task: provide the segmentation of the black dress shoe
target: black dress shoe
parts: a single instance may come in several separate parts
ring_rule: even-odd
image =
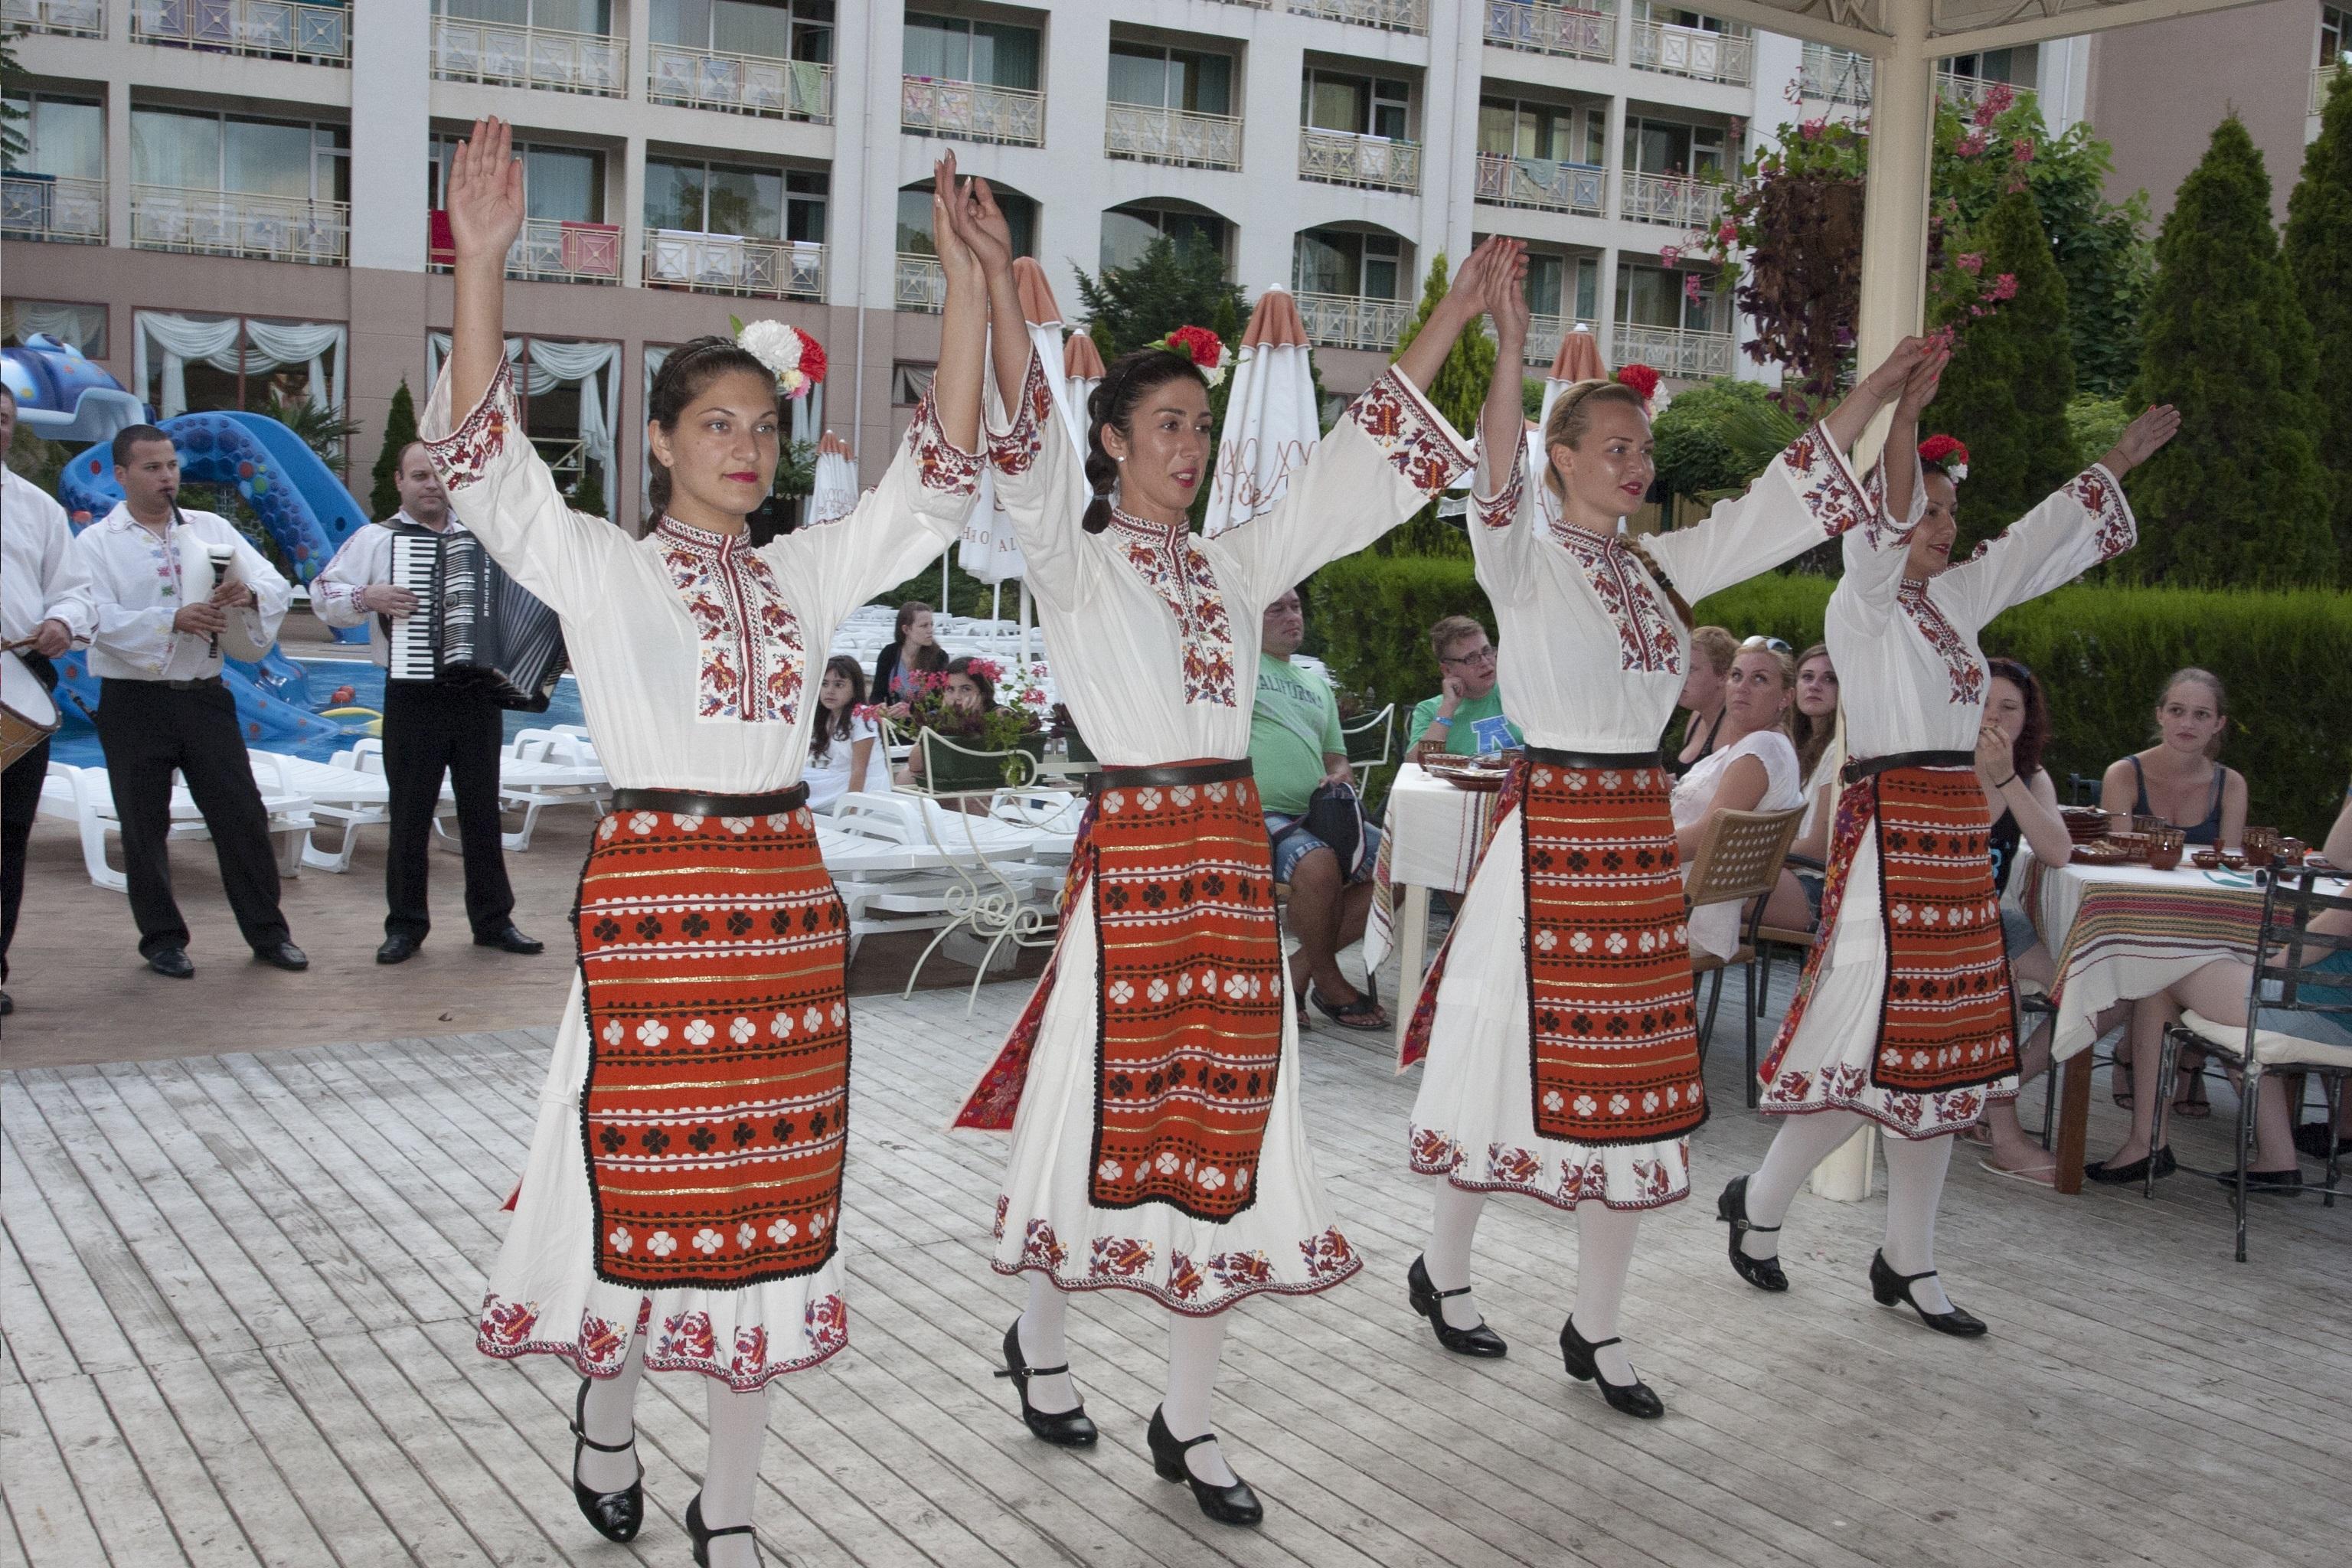
[[[1777,1234],[1780,1226],[1758,1226],[1748,1219],[1745,1201],[1748,1175],[1733,1178],[1718,1199],[1717,1218],[1729,1226],[1729,1260],[1736,1273],[1753,1287],[1770,1292],[1785,1292],[1790,1287],[1778,1258],[1756,1258],[1745,1254],[1741,1244],[1744,1235],[1752,1231],[1759,1234]]]
[[[5,1016],[13,1014],[14,1008],[13,999],[4,991],[0,991],[0,1016]]]
[[[1185,1455],[1192,1447],[1215,1440],[1213,1431],[1183,1441],[1175,1438],[1165,1422],[1163,1410],[1156,1408],[1146,1435],[1157,1474],[1165,1480],[1188,1482],[1202,1512],[1215,1521],[1238,1525],[1255,1525],[1262,1522],[1264,1509],[1253,1490],[1238,1478],[1228,1487],[1204,1481],[1191,1472]]]
[[[2292,1141],[2299,1152],[2318,1161],[2328,1160],[2332,1149],[2346,1153],[2352,1153],[2352,1134],[2337,1138],[2326,1122],[2307,1122],[2295,1127]],[[5,994],[0,994],[0,1012],[5,1012]]]
[[[507,952],[526,955],[539,954],[544,951],[544,942],[528,937],[510,922],[495,931],[475,933],[475,945],[497,948]]]
[[[1637,1379],[1630,1384],[1614,1384],[1601,1375],[1594,1355],[1599,1350],[1622,1342],[1620,1336],[1595,1342],[1583,1340],[1574,1328],[1572,1317],[1564,1322],[1559,1342],[1567,1372],[1579,1380],[1595,1383],[1610,1407],[1637,1418],[1654,1419],[1663,1416],[1665,1408],[1661,1398],[1646,1384]]]
[[[691,1541],[694,1562],[700,1568],[709,1568],[709,1543],[715,1539],[734,1535],[755,1534],[754,1525],[749,1524],[713,1529],[703,1524],[700,1508],[700,1492],[688,1504],[685,1521]],[[759,1554],[755,1540],[754,1546],[755,1559]]]
[[[621,1491],[599,1492],[586,1486],[578,1478],[578,1464],[583,1449],[592,1448],[604,1453],[629,1452],[634,1447],[634,1434],[629,1442],[613,1446],[596,1442],[585,1436],[585,1402],[593,1380],[583,1379],[572,1428],[576,1438],[572,1484],[581,1512],[599,1533],[616,1542],[628,1542],[638,1534],[644,1517],[642,1459],[637,1462],[638,1477]]]
[[[1470,1287],[1437,1292],[1426,1270],[1424,1258],[1417,1257],[1408,1271],[1409,1301],[1414,1310],[1429,1320],[1440,1346],[1454,1353],[1480,1358],[1499,1358],[1507,1354],[1507,1343],[1482,1321],[1469,1329],[1460,1329],[1446,1322],[1442,1303],[1446,1300],[1470,1293]]]
[[[286,971],[298,972],[307,970],[310,962],[303,951],[289,941],[283,941],[255,949],[255,957],[259,961]]]
[[[997,1370],[993,1375],[1011,1379],[1020,1398],[1022,1417],[1031,1433],[1039,1439],[1057,1446],[1086,1447],[1096,1444],[1098,1435],[1097,1427],[1084,1411],[1083,1403],[1067,1411],[1049,1414],[1034,1410],[1026,1390],[1031,1379],[1068,1373],[1068,1364],[1036,1369],[1026,1365],[1019,1344],[1018,1319],[1006,1332],[1003,1348],[1007,1367]]]
[[[2248,1193],[2254,1195],[2299,1196],[2304,1189],[2304,1178],[2298,1166],[2273,1171],[2249,1170],[2246,1173]],[[2237,1174],[2233,1170],[2216,1173],[2214,1179],[2226,1189],[2234,1191],[2237,1185]]]
[[[2095,1160],[2083,1167],[2083,1180],[2114,1187],[2129,1186],[2133,1182],[2147,1182],[2148,1166],[2154,1164],[2158,1178],[2168,1176],[2180,1168],[2180,1163],[2172,1157],[2172,1146],[2168,1143],[2162,1148],[2143,1155],[2127,1165],[2110,1165],[2104,1160]]]
[[[389,935],[376,951],[375,961],[380,964],[394,964],[402,963],[415,955],[421,949],[422,938],[403,933]]]
[[[154,972],[169,978],[184,979],[193,977],[196,970],[183,949],[176,948],[163,948],[146,957],[146,964]]]
[[[1940,1332],[1958,1337],[1978,1337],[1987,1333],[1987,1325],[1970,1314],[1955,1307],[1941,1313],[1930,1312],[1915,1300],[1909,1288],[1918,1280],[1937,1277],[1935,1270],[1906,1276],[1897,1275],[1884,1258],[1883,1251],[1874,1254],[1868,1276],[1874,1299],[1881,1306],[1910,1305],[1927,1326]]]

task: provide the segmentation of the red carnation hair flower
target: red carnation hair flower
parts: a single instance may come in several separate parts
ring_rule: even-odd
[[[1918,457],[1924,466],[1947,469],[1956,464],[1964,468],[1970,460],[1968,449],[1958,438],[1947,434],[1936,434],[1919,443]]]
[[[1202,327],[1185,324],[1170,332],[1165,341],[1169,349],[1184,353],[1197,367],[1204,371],[1215,369],[1223,356],[1223,345],[1215,333]]]
[[[1630,363],[1620,368],[1615,376],[1617,382],[1633,389],[1647,403],[1653,398],[1660,381],[1659,372],[1643,363]]]
[[[811,384],[823,382],[827,369],[826,356],[819,342],[804,331],[802,334],[803,347],[802,357],[799,368]]]

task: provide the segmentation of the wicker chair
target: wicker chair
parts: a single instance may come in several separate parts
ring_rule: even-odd
[[[1769,812],[1722,810],[1712,815],[1693,857],[1685,881],[1686,908],[1693,910],[1716,903],[1756,901],[1746,920],[1743,940],[1728,959],[1692,951],[1693,973],[1713,975],[1699,1040],[1702,1063],[1710,1041],[1727,967],[1743,966],[1746,990],[1746,1052],[1748,1103],[1756,1103],[1757,1016],[1763,1001],[1762,969],[1757,961],[1762,908],[1777,882],[1804,812],[1801,807]]]

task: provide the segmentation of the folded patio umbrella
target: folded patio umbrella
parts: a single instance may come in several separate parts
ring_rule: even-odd
[[[1536,426],[1528,433],[1529,474],[1540,475],[1549,463],[1540,433],[1559,396],[1576,382],[1606,378],[1608,374],[1594,334],[1580,321],[1564,332],[1550,372],[1545,382],[1540,412]],[[1547,487],[1538,485],[1536,492],[1548,513],[1557,518],[1558,501]]]
[[[812,491],[808,504],[808,515],[811,524],[822,524],[847,515],[855,508],[859,491],[851,451],[845,440],[828,429],[820,437]]]
[[[1219,445],[1204,531],[1211,537],[1269,511],[1286,492],[1290,474],[1303,465],[1319,439],[1320,429],[1307,337],[1294,298],[1278,287],[1263,292],[1242,335]]]

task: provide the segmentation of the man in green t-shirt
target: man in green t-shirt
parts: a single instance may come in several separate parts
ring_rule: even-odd
[[[1299,944],[1290,962],[1293,994],[1307,994],[1332,1020],[1347,1027],[1370,1030],[1390,1026],[1384,1009],[1349,983],[1337,963],[1338,952],[1362,937],[1374,892],[1372,876],[1379,841],[1377,830],[1366,824],[1361,860],[1351,875],[1343,876],[1337,853],[1299,821],[1317,789],[1326,784],[1353,784],[1334,692],[1328,681],[1291,660],[1304,637],[1304,616],[1298,594],[1292,589],[1266,607],[1252,721],[1250,753],[1272,846],[1276,879],[1289,884],[1288,921]]]
[[[1432,754],[1481,755],[1523,745],[1521,731],[1505,716],[1496,681],[1496,651],[1483,626],[1472,617],[1453,615],[1432,626],[1429,639],[1443,673],[1442,692],[1417,704],[1409,721],[1406,747],[1409,759],[1417,762]]]

